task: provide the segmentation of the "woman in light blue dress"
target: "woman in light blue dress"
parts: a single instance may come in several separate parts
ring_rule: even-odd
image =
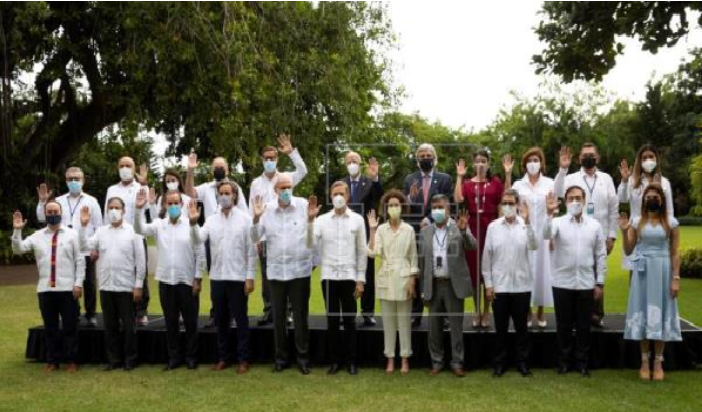
[[[624,215],[620,216],[619,223],[623,233],[625,253],[629,254],[636,252],[632,258],[633,268],[629,294],[624,339],[640,341],[642,360],[640,371],[640,378],[646,380],[664,380],[664,373],[662,365],[665,341],[682,341],[677,305],[677,296],[679,289],[679,233],[677,220],[668,214],[664,190],[659,183],[651,183],[644,189],[641,216],[631,221]],[[655,355],[652,374],[650,366],[650,340],[654,343]]]

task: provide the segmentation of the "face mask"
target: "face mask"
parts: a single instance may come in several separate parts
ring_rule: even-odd
[[[213,172],[214,177],[216,181],[220,181],[224,179],[225,175],[225,171],[223,167],[216,167]]]
[[[62,217],[60,214],[58,215],[50,215],[46,216],[46,221],[48,225],[58,225],[61,223]]]
[[[273,160],[264,160],[264,169],[265,173],[271,174],[276,172],[277,170],[277,161]]]
[[[488,169],[487,165],[485,164],[477,164],[473,166],[477,174],[486,174]]]
[[[67,186],[68,188],[70,193],[76,195],[81,193],[82,189],[82,182],[78,181],[69,181],[67,182]]]
[[[388,216],[392,219],[396,219],[400,218],[401,214],[401,207],[397,206],[390,206],[392,207],[388,207],[387,212],[388,210]]]
[[[333,199],[333,205],[335,209],[341,209],[345,207],[346,205],[346,200],[344,196],[340,195],[336,195]]]
[[[168,214],[170,218],[175,219],[176,219],[180,216],[181,212],[181,206],[179,205],[169,205],[167,209]]]
[[[166,186],[169,191],[177,191],[179,187],[179,183],[177,181],[175,182],[168,182],[167,181]]]
[[[531,175],[536,175],[540,173],[541,163],[539,162],[531,162],[526,164],[527,172]]]
[[[512,205],[503,205],[502,208],[503,215],[508,218],[513,218],[516,214],[516,208]]]
[[[586,169],[591,169],[595,167],[597,162],[595,157],[591,155],[587,155],[589,156],[584,156],[581,161],[581,165]]]
[[[233,204],[233,200],[231,195],[221,195],[218,200],[218,202],[221,207],[221,208],[226,209],[231,208]]]
[[[133,176],[133,170],[129,167],[121,167],[119,170],[120,179],[123,181],[127,181],[132,180]]]
[[[289,205],[291,203],[292,195],[292,190],[293,189],[290,188],[286,189],[282,189],[280,194],[279,197],[280,202],[285,205]]]
[[[360,168],[358,164],[355,163],[351,163],[347,165],[347,170],[350,176],[354,176],[358,175],[359,171]]]
[[[582,204],[578,202],[572,202],[567,204],[567,213],[572,216],[577,216],[581,214],[582,212]]]
[[[122,210],[116,209],[111,209],[109,210],[108,211],[108,216],[110,220],[111,223],[116,223],[122,220]]]
[[[650,199],[646,200],[645,204],[646,208],[649,212],[656,212],[660,211],[661,207],[661,203],[659,199]]]
[[[652,159],[647,159],[642,163],[642,167],[646,173],[652,173],[655,169],[657,165],[656,161]]]
[[[434,159],[432,158],[429,158],[425,159],[420,159],[419,162],[420,169],[425,172],[429,172],[433,169],[434,165]]]
[[[445,209],[432,209],[432,210],[431,214],[432,218],[436,223],[441,224],[446,220],[446,216]]]

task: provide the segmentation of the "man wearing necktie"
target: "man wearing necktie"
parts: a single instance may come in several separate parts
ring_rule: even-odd
[[[349,175],[342,180],[350,187],[351,196],[349,207],[364,218],[367,236],[370,232],[368,225],[367,215],[370,210],[375,210],[383,193],[379,175],[379,166],[377,160],[371,157],[367,168],[366,177],[361,174],[362,158],[357,152],[348,152],[343,158]],[[375,301],[375,289],[374,285],[375,271],[374,259],[369,258],[366,270],[366,280],[365,291],[361,298],[361,310],[364,326],[372,326],[376,324],[374,317]]]

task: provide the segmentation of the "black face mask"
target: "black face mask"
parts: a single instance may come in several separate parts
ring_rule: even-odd
[[[429,172],[433,169],[434,163],[434,159],[432,158],[429,158],[425,159],[420,159],[419,162],[420,169],[425,172]]]
[[[46,216],[46,221],[48,225],[57,225],[61,223],[62,219],[61,215],[50,215]]]
[[[214,177],[216,181],[220,181],[224,179],[225,177],[225,169],[221,167],[216,167],[213,172]]]
[[[597,163],[596,158],[591,155],[587,155],[589,156],[584,156],[581,161],[581,165],[585,168],[587,169],[591,169],[595,167]]]
[[[646,208],[649,212],[656,212],[660,211],[661,207],[661,204],[659,199],[650,199],[646,200],[645,204]]]

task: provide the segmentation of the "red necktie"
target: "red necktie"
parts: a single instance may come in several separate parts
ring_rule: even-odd
[[[58,229],[54,234],[52,238],[51,247],[51,262],[50,285],[51,289],[56,287],[56,253],[57,247]]]

